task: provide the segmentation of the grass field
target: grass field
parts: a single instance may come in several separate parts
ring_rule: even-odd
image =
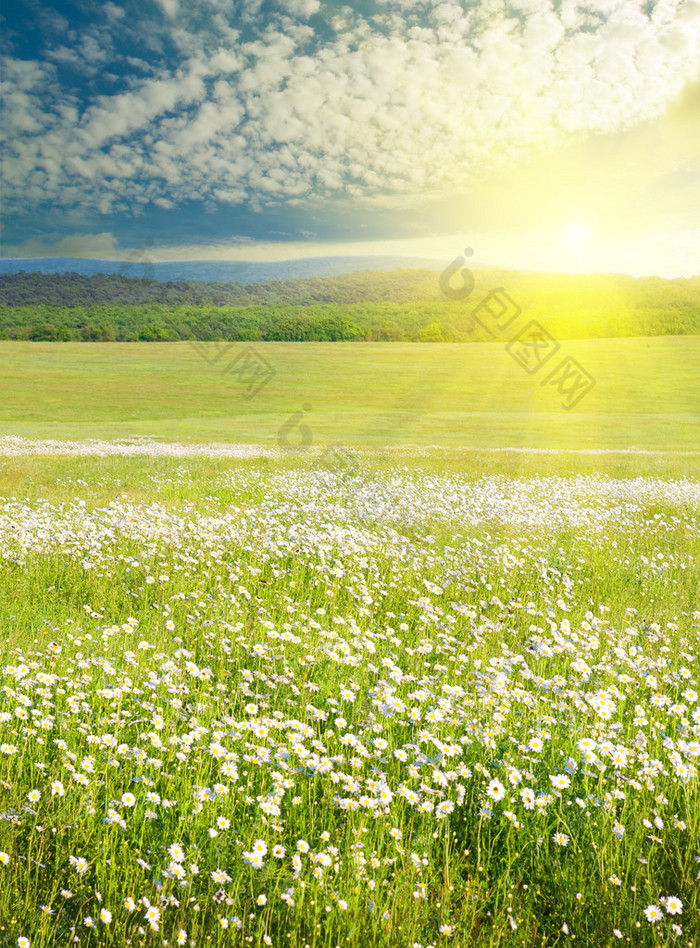
[[[257,948],[519,948],[700,946],[700,577],[699,339],[667,338],[562,342],[558,356],[572,355],[596,378],[594,388],[570,412],[500,346],[255,344],[274,373],[256,393],[242,377],[220,372],[244,347],[234,347],[214,363],[185,344],[0,344],[0,948],[253,945]],[[58,440],[42,446],[5,435]]]
[[[248,459],[4,457],[0,469],[0,944],[36,948],[186,945],[323,946],[539,946],[697,946],[700,933],[698,756],[700,669],[700,494],[697,481],[678,478],[481,474],[481,459],[455,452],[421,458],[361,452],[354,470],[327,468],[309,455]],[[510,456],[495,455],[504,471]]]
[[[491,447],[640,449],[677,451],[697,449],[700,396],[700,339],[696,337],[563,340],[550,365],[567,356],[575,357],[596,381],[593,388],[572,410],[564,410],[556,387],[540,384],[549,370],[546,366],[529,376],[500,343],[453,346],[438,344],[320,344],[254,343],[254,347],[275,373],[252,398],[237,376],[220,371],[247,347],[237,343],[212,365],[188,344],[48,344],[0,343],[0,433],[53,438],[113,438],[140,435],[170,440],[243,442],[275,445],[282,426],[306,404],[312,409],[303,418],[314,444],[342,443],[355,446],[420,445],[483,448]],[[213,344],[205,351],[212,360],[218,351]],[[299,431],[289,434],[292,444]]]

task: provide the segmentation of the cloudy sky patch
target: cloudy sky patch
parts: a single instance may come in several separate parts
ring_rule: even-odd
[[[99,3],[16,0],[3,19],[3,254],[49,252],[75,235],[96,235],[117,254],[148,237],[170,255],[230,247],[232,257],[251,241],[278,257],[286,244],[308,244],[309,255],[377,243],[388,253],[407,241],[435,248],[468,241],[500,258],[489,262],[517,265],[533,256],[532,239],[540,240],[539,266],[615,268],[626,239],[638,240],[643,225],[683,271],[692,266],[686,242],[697,235],[699,178],[697,144],[700,55],[700,3],[695,0],[639,0],[427,2],[380,0],[349,6],[317,0],[151,0]],[[554,259],[559,233],[575,231],[589,236]],[[663,265],[634,251],[636,268],[653,273]],[[588,194],[580,227],[575,195]],[[560,209],[552,207],[551,192],[560,193]],[[611,199],[619,224],[609,219]]]

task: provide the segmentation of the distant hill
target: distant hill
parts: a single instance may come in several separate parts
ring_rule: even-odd
[[[127,276],[119,273],[95,274],[25,272],[0,274],[0,339],[47,341],[162,341],[194,338],[205,340],[490,342],[509,339],[535,321],[556,339],[700,334],[700,277],[671,280],[599,274],[580,275],[524,272],[491,268],[473,270],[474,290],[462,299],[447,298],[440,287],[438,271],[425,268],[395,268],[389,271],[366,270],[341,274],[259,282],[167,281]]]
[[[136,259],[126,261],[69,257],[15,258],[0,258],[0,274],[24,272],[53,274],[74,273],[87,276],[95,274],[121,274],[125,276],[154,279],[161,282],[183,281],[257,283],[314,277],[326,277],[361,271],[384,271],[398,268],[423,268],[431,270],[442,270],[446,263],[433,259],[395,256],[330,256],[266,262],[200,260],[157,262],[153,263]]]

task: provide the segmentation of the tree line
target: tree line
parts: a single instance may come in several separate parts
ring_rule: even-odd
[[[674,280],[598,275],[535,274],[493,270],[475,271],[476,285],[468,300],[447,299],[439,289],[438,274],[425,270],[397,270],[259,284],[166,283],[111,274],[96,275],[23,273],[0,275],[0,340],[112,342],[171,341],[196,338],[205,341],[357,341],[466,342],[493,341],[512,338],[512,327],[503,331],[479,318],[479,304],[504,288],[523,316],[518,324],[535,319],[557,339],[700,334],[700,278]]]

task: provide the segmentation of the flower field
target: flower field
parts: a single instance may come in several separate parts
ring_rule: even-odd
[[[0,660],[0,946],[135,945],[410,946],[698,945],[700,936],[700,591],[696,564],[700,543],[700,485],[697,480],[593,475],[513,476],[431,471],[403,459],[379,466],[366,455],[353,470],[323,466],[301,455],[283,463],[272,458],[66,458],[18,484],[8,458],[0,470],[0,613],[4,630]]]

